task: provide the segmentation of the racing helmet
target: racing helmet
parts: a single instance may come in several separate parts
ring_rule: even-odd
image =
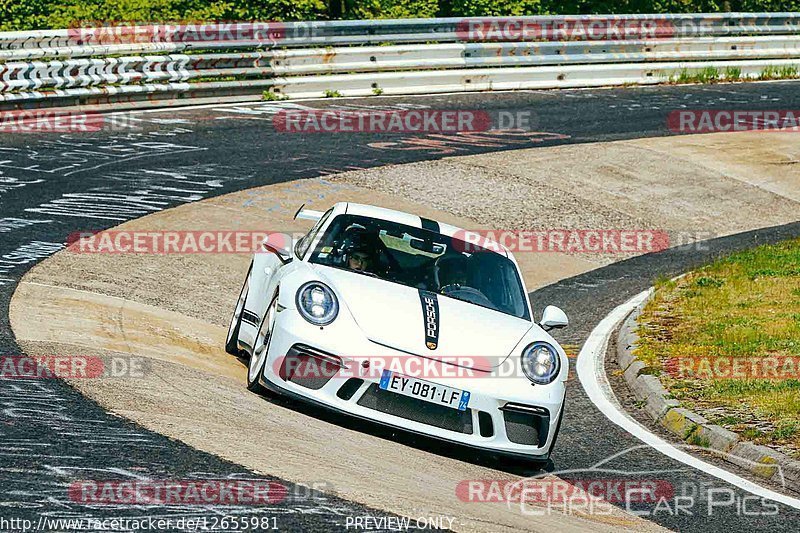
[[[353,224],[344,231],[344,238],[339,248],[342,264],[346,265],[354,253],[362,253],[367,254],[368,261],[374,261],[375,251],[374,243],[367,231],[363,226],[357,224]]]
[[[436,259],[434,266],[434,281],[439,289],[449,285],[463,285],[467,284],[468,265],[468,261],[466,257],[460,254],[454,255],[444,255]]]

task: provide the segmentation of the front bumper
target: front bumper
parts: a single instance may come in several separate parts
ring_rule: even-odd
[[[565,388],[563,381],[544,386],[534,386],[524,377],[505,377],[479,372],[459,372],[455,378],[449,363],[426,360],[427,368],[442,368],[435,376],[414,374],[419,379],[470,392],[468,407],[464,412],[379,389],[380,372],[362,367],[364,361],[404,359],[417,357],[369,341],[354,324],[341,323],[330,327],[322,328],[309,324],[295,310],[284,309],[277,316],[266,365],[261,376],[262,384],[272,390],[356,417],[427,436],[505,455],[519,456],[534,460],[544,460],[548,458],[563,406]],[[296,357],[316,362],[325,361],[326,368],[338,367],[333,361],[341,361],[347,369],[330,377],[331,373],[308,375],[293,374],[291,369],[297,366],[286,362]]]

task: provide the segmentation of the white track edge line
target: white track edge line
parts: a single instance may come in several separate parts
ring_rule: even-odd
[[[605,372],[604,360],[610,337],[617,326],[627,315],[648,298],[653,289],[652,288],[641,293],[617,307],[596,326],[587,339],[578,356],[576,366],[577,375],[590,400],[609,420],[657,451],[677,461],[699,470],[757,496],[775,501],[796,509],[800,509],[800,499],[776,492],[695,457],[674,447],[666,441],[654,434],[624,411],[615,397]]]

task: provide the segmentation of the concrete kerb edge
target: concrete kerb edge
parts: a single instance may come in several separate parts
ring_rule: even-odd
[[[800,492],[800,462],[770,448],[742,441],[738,435],[709,421],[700,415],[681,407],[678,401],[672,398],[657,376],[641,372],[648,367],[634,354],[638,341],[637,320],[645,306],[653,298],[654,290],[648,298],[633,310],[623,321],[617,333],[616,360],[622,370],[625,381],[638,401],[643,403],[644,411],[657,423],[686,443],[723,452],[720,456],[727,462],[744,469],[761,478],[782,481],[791,491]]]

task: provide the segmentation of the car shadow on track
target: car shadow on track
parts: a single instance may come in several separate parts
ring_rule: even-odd
[[[527,477],[541,475],[554,470],[553,463],[549,462],[545,470],[536,464],[513,458],[506,457],[429,437],[411,432],[385,426],[375,422],[345,415],[329,409],[290,398],[267,390],[261,397],[268,402],[310,417],[348,429],[364,433],[402,445],[411,447],[431,453],[520,476]],[[247,367],[247,360],[239,356],[238,360]]]

